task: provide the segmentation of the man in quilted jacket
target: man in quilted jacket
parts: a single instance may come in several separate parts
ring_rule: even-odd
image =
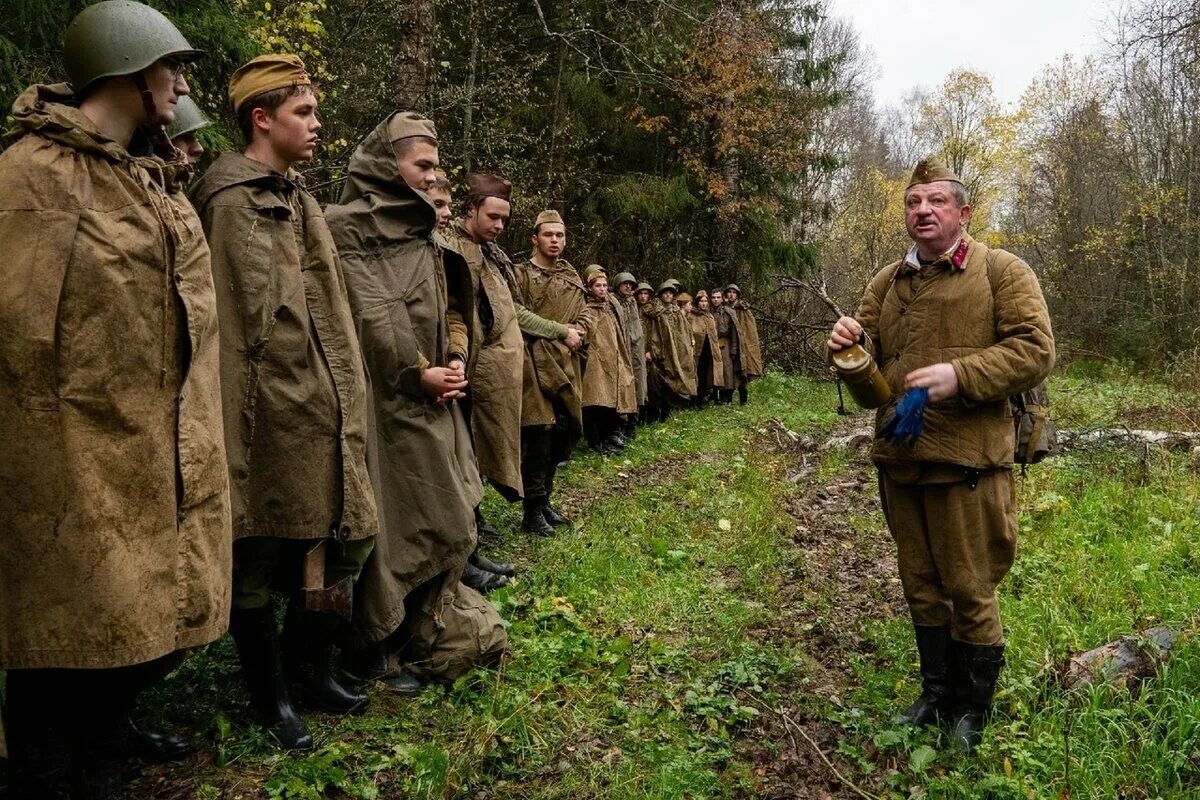
[[[1027,264],[1010,253],[990,248],[965,233],[972,212],[963,182],[939,159],[927,158],[917,165],[905,195],[906,228],[914,243],[903,259],[882,269],[870,282],[856,315],[838,320],[827,343],[831,351],[860,343],[872,354],[892,389],[892,400],[877,412],[877,426],[887,425],[907,389],[928,390],[923,432],[915,442],[897,443],[878,437],[873,448],[885,516],[897,547],[899,572],[915,629],[923,683],[921,697],[897,720],[922,725],[941,722],[949,726],[953,745],[968,751],[980,741],[1004,659],[1003,635],[995,590],[1012,565],[1018,530],[1013,476],[1014,426],[1008,398],[1041,383],[1053,368],[1055,349],[1048,312],[1037,278]]]

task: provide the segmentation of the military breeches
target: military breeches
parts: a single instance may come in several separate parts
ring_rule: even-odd
[[[265,607],[270,601],[269,593],[272,586],[279,585],[288,590],[301,589],[304,555],[315,545],[322,541],[326,541],[325,574],[325,588],[336,586],[347,578],[353,581],[357,579],[374,545],[374,537],[351,541],[286,539],[275,537],[248,537],[234,541],[233,558],[233,583],[232,606],[238,609],[251,609]]]
[[[973,644],[994,645],[1004,641],[995,589],[1011,568],[1016,552],[1017,525],[1014,478],[1010,469],[984,473],[974,489],[965,481],[949,483],[898,483],[880,468],[880,487],[883,509],[896,546],[900,578],[914,625],[923,626],[951,625],[953,639]]]

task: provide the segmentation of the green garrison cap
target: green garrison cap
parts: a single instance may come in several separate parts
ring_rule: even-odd
[[[174,121],[168,126],[167,131],[168,138],[172,140],[183,135],[194,132],[211,124],[211,122],[188,95],[179,98],[175,111]]]
[[[920,161],[914,169],[907,188],[911,188],[916,185],[944,181],[950,181],[962,184],[961,179],[939,158],[935,156],[928,156]]]
[[[629,272],[621,272],[616,275],[614,282],[618,286],[623,283],[633,283],[636,287],[637,282],[633,274]],[[647,288],[651,288],[648,285]]]
[[[162,58],[173,56],[192,61],[203,53],[194,48],[167,17],[151,7],[132,0],[105,0],[86,8],[78,14],[66,30],[64,37],[64,58],[67,74],[76,92],[103,78],[139,73]]]

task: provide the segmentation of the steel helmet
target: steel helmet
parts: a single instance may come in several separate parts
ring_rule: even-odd
[[[185,134],[192,133],[211,124],[209,120],[189,96],[181,96],[175,108],[175,116],[173,121],[167,128],[167,137],[172,140]]]
[[[202,55],[202,51],[195,49],[169,19],[157,10],[133,0],[104,0],[82,10],[69,25],[64,36],[64,60],[68,77],[77,93],[96,81],[105,78],[138,73],[163,58],[171,56],[192,60]]]
[[[616,275],[614,283],[618,286],[623,283],[631,283],[636,286],[637,282],[633,274],[629,272],[621,272]]]

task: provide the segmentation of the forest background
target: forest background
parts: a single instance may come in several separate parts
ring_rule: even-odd
[[[458,185],[470,170],[496,171],[516,186],[515,218],[504,243],[513,254],[524,252],[531,218],[543,207],[559,208],[570,222],[570,257],[578,267],[595,261],[652,282],[676,276],[689,288],[737,280],[762,316],[769,359],[786,368],[817,368],[819,346],[836,309],[852,312],[867,278],[906,250],[901,201],[906,174],[923,154],[939,152],[966,181],[976,209],[971,234],[1022,255],[1039,274],[1051,304],[1061,351],[1070,355],[1115,358],[1194,374],[1200,351],[1200,6],[1188,0],[1118,0],[1108,12],[1106,44],[1093,55],[1048,65],[1013,108],[1000,103],[987,75],[955,70],[934,90],[915,90],[897,106],[880,106],[871,93],[874,64],[851,25],[820,0],[153,0],[208,56],[188,74],[194,98],[217,123],[202,135],[211,152],[238,146],[224,90],[234,68],[259,52],[297,51],[322,86],[323,147],[305,170],[309,187],[325,201],[336,198],[349,156],[362,137],[393,109],[421,109],[439,125],[443,162]],[[60,81],[62,29],[86,3],[81,0],[0,0],[0,101],[6,109],[29,83]]]

